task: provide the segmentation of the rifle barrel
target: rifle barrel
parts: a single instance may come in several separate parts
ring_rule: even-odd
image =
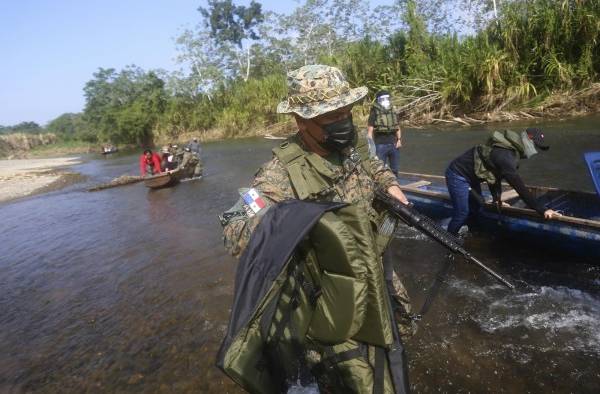
[[[489,274],[506,286],[512,290],[514,290],[515,286],[511,283],[509,282],[500,275],[484,264],[476,258],[469,253],[467,251],[463,256],[470,261],[477,265]]]
[[[396,200],[387,193],[379,190],[376,190],[376,198],[389,208],[389,210],[409,225],[416,228],[454,253],[459,253],[467,260],[477,265],[493,277],[512,290],[516,287],[473,256],[466,250],[461,245],[454,235],[442,228],[428,217],[422,214],[415,209]]]

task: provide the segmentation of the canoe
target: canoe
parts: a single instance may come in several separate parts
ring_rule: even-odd
[[[101,153],[104,155],[110,154],[118,152],[118,148],[114,146],[110,146],[112,147],[103,147]]]
[[[501,199],[510,205],[499,209],[492,203],[490,193],[484,193],[485,202],[480,213],[467,222],[470,227],[500,236],[504,236],[539,247],[584,257],[600,258],[600,197],[592,193],[537,186],[527,186],[535,197],[549,208],[561,212],[564,216],[551,220],[545,220],[535,211],[527,207],[514,190],[508,185],[504,185]],[[443,176],[400,172],[399,177],[402,190],[419,211],[437,220],[448,219],[452,216],[452,205]]]
[[[168,172],[159,174],[144,178],[144,183],[146,187],[153,189],[157,189],[169,187],[173,186],[179,182],[179,171],[174,171],[172,172]]]

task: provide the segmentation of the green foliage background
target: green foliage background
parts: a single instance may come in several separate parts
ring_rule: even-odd
[[[426,12],[458,2],[440,0],[427,2],[397,1],[394,7],[382,8],[378,16],[371,16],[358,28],[361,9],[369,1],[351,0],[306,0],[289,16],[277,15],[263,11],[259,3],[253,1],[249,7],[236,6],[230,1],[211,1],[208,9],[199,9],[203,24],[194,31],[187,31],[177,41],[182,63],[188,66],[189,72],[169,73],[158,71],[147,71],[131,66],[119,71],[100,68],[85,86],[86,106],[83,114],[64,114],[48,124],[47,129],[66,139],[147,145],[157,138],[175,139],[183,133],[217,131],[225,138],[247,135],[258,129],[287,119],[274,113],[276,105],[286,94],[285,75],[287,71],[303,65],[317,62],[341,67],[353,86],[367,85],[372,96],[381,86],[391,89],[397,97],[413,100],[421,97],[427,104],[426,110],[452,115],[499,109],[526,108],[557,92],[567,92],[586,87],[598,81],[600,70],[600,1],[572,0],[518,0],[502,2],[497,18],[491,17],[469,35],[460,35],[455,31],[434,28]],[[393,20],[394,12],[401,17],[396,25],[385,25],[385,16]],[[352,20],[343,20],[340,15],[351,15]],[[377,34],[387,26],[389,34]]]

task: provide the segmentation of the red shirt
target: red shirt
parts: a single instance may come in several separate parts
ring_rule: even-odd
[[[159,174],[161,171],[160,161],[161,161],[159,156],[158,154],[153,152],[151,157],[152,158],[148,159],[145,154],[142,154],[140,158],[140,168],[141,176],[145,176],[146,174],[146,166],[148,165],[152,165],[154,170],[154,174]]]

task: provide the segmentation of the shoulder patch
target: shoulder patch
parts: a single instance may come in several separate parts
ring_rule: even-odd
[[[264,208],[266,207],[266,204],[256,189],[252,188],[245,192],[240,194],[246,205],[248,205],[252,211],[256,214]]]

